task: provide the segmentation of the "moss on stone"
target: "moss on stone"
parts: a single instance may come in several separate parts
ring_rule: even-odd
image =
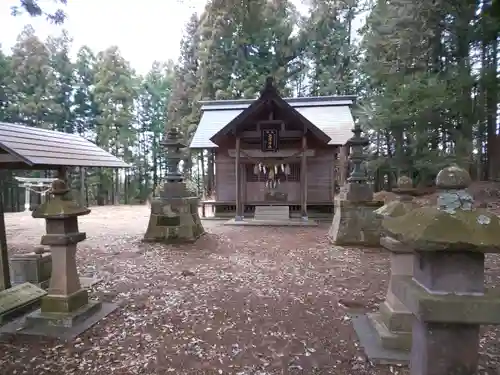
[[[422,207],[411,211],[405,215],[389,220],[384,220],[383,225],[384,231],[396,239],[411,246],[417,250],[427,251],[446,250],[461,250],[491,252],[500,252],[500,221],[498,217],[483,209],[479,209],[471,211],[458,210],[454,213],[449,213],[434,207]]]
[[[61,218],[77,216],[86,215],[90,213],[90,209],[81,206],[75,202],[70,199],[65,198],[56,196],[55,198],[41,204],[33,211],[32,216],[34,218]]]
[[[374,213],[383,217],[398,217],[404,215],[417,206],[411,202],[391,201],[376,210]]]
[[[88,303],[88,292],[84,289],[80,289],[80,290],[68,296],[63,296],[47,295],[42,298],[41,305],[41,311],[44,313],[69,313],[77,310]]]

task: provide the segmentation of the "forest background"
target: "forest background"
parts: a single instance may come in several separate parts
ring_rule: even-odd
[[[200,99],[255,98],[268,75],[274,76],[281,93],[286,96],[356,95],[359,99],[353,113],[371,139],[369,169],[378,189],[390,189],[395,178],[402,173],[411,175],[417,183],[427,183],[441,167],[453,161],[466,166],[475,179],[492,180],[500,177],[498,129],[500,80],[499,73],[500,6],[498,1],[472,0],[307,0],[308,14],[300,14],[290,0],[209,0],[202,14],[193,14],[185,28],[178,61],[155,62],[147,74],[138,75],[115,45],[98,52],[83,45],[74,59],[70,59],[71,37],[67,32],[41,41],[31,26],[25,26],[10,54],[0,54],[0,121],[21,123],[36,127],[79,134],[129,163],[132,167],[125,172],[96,168],[73,172],[72,184],[75,189],[84,188],[88,205],[144,202],[161,182],[165,168],[165,157],[160,145],[166,125],[180,127],[188,145],[200,118]],[[211,195],[205,172],[213,161],[206,154],[186,151],[183,166],[191,188],[200,196]],[[37,177],[49,176],[49,172],[6,172],[3,188],[5,211],[21,211],[24,195],[13,178],[17,175]],[[63,21],[57,13],[52,21]]]

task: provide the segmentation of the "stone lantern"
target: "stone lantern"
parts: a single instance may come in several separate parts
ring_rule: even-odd
[[[380,221],[374,211],[385,204],[381,201],[373,201],[373,189],[367,182],[367,175],[362,164],[367,158],[363,149],[369,144],[369,140],[361,135],[362,130],[358,123],[352,130],[354,135],[348,141],[351,151],[349,158],[353,168],[346,185],[342,187],[339,198],[335,199],[335,211],[333,220],[328,235],[331,242],[336,245],[343,246],[365,246],[376,247],[380,246]]]
[[[389,202],[375,211],[382,221],[380,244],[390,252],[390,268],[391,274],[385,300],[380,306],[378,311],[353,317],[353,325],[367,357],[374,363],[381,363],[404,364],[408,362],[411,345],[411,333],[413,318],[411,313],[395,296],[393,292],[393,278],[399,276],[411,276],[413,271],[413,253],[411,249],[384,233],[384,223],[406,214],[419,206],[413,200],[416,193],[412,180],[406,176],[401,176],[397,182],[397,187],[392,191],[398,195],[396,200]]]
[[[53,198],[48,202],[39,206],[31,215],[35,218],[43,218],[46,222],[46,235],[42,236],[41,244],[49,246],[52,256],[52,272],[49,284],[48,295],[42,299],[41,313],[68,313],[76,310],[88,304],[88,292],[81,287],[77,271],[76,256],[77,243],[86,239],[86,233],[78,231],[78,216],[90,214],[89,208],[82,207],[67,198],[68,188],[64,180],[57,180],[53,182],[51,191]]]
[[[436,375],[449,374],[472,375],[477,373],[479,342],[479,330],[481,324],[500,324],[500,297],[487,291],[484,285],[484,269],[485,253],[500,253],[500,218],[484,209],[473,209],[473,197],[465,190],[470,182],[470,175],[463,168],[453,165],[439,172],[435,183],[440,191],[437,206],[416,208],[404,215],[383,222],[386,234],[414,252],[413,276],[400,275],[392,277],[392,292],[413,316],[410,368],[411,375]]]
[[[359,201],[363,202],[366,201],[371,201],[373,197],[373,191],[367,183],[367,176],[365,171],[363,165],[367,158],[363,149],[370,144],[368,138],[362,136],[362,130],[359,124],[357,122],[352,130],[353,136],[349,139],[348,144],[351,148],[351,152],[349,158],[352,164],[352,171],[347,180],[348,184],[345,190],[345,198],[350,201],[354,202]]]
[[[173,243],[194,242],[205,232],[198,213],[199,198],[191,196],[187,188],[182,175],[179,170],[179,164],[182,158],[182,154],[181,150],[186,147],[181,141],[183,136],[175,126],[167,132],[165,139],[161,144],[166,149],[167,163],[167,170],[164,183],[160,192],[160,196],[152,200],[151,205],[151,213],[149,223],[143,240],[146,242]]]
[[[88,208],[82,207],[71,199],[63,172],[61,179],[56,179],[52,184],[50,200],[43,203],[33,211],[32,217],[45,219],[46,225],[46,234],[42,236],[41,244],[49,246],[52,257],[52,268],[48,291],[47,295],[42,298],[40,309],[26,316],[26,325],[17,333],[36,334],[66,338],[76,336],[108,314],[117,307],[112,304],[103,304],[97,301],[89,301],[88,291],[81,286],[77,271],[76,258],[77,244],[86,239],[86,233],[78,231],[78,217],[91,213]]]

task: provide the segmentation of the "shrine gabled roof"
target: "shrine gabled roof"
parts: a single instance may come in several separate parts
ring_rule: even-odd
[[[59,132],[21,125],[0,122],[0,168],[44,168],[49,169],[57,167],[66,166],[126,168],[131,166],[89,141],[78,135]]]
[[[352,136],[351,130],[354,126],[354,121],[352,115],[350,106],[355,102],[356,96],[326,96],[322,97],[282,98],[294,109],[330,138],[329,145],[345,145]],[[201,104],[202,116],[199,123],[190,145],[191,149],[212,148],[218,147],[210,139],[238,116],[256,100],[241,99],[235,100],[203,101]]]

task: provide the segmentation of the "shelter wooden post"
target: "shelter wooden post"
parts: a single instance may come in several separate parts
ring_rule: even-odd
[[[236,191],[236,216],[234,220],[239,221],[243,220],[243,215],[241,211],[241,177],[240,158],[241,140],[239,134],[236,138],[236,142],[235,149],[236,147],[235,168]]]
[[[306,156],[307,148],[307,139],[305,133],[302,137],[302,143],[301,166],[300,176],[301,182],[301,213],[302,219],[306,220],[308,219],[307,210],[307,160]]]
[[[11,287],[10,275],[8,259],[8,253],[5,222],[3,201],[4,199],[3,194],[4,190],[2,186],[0,186],[2,188],[0,194],[0,277],[0,291],[7,289]],[[5,179],[5,172],[1,171],[0,176],[2,179],[2,185]]]

